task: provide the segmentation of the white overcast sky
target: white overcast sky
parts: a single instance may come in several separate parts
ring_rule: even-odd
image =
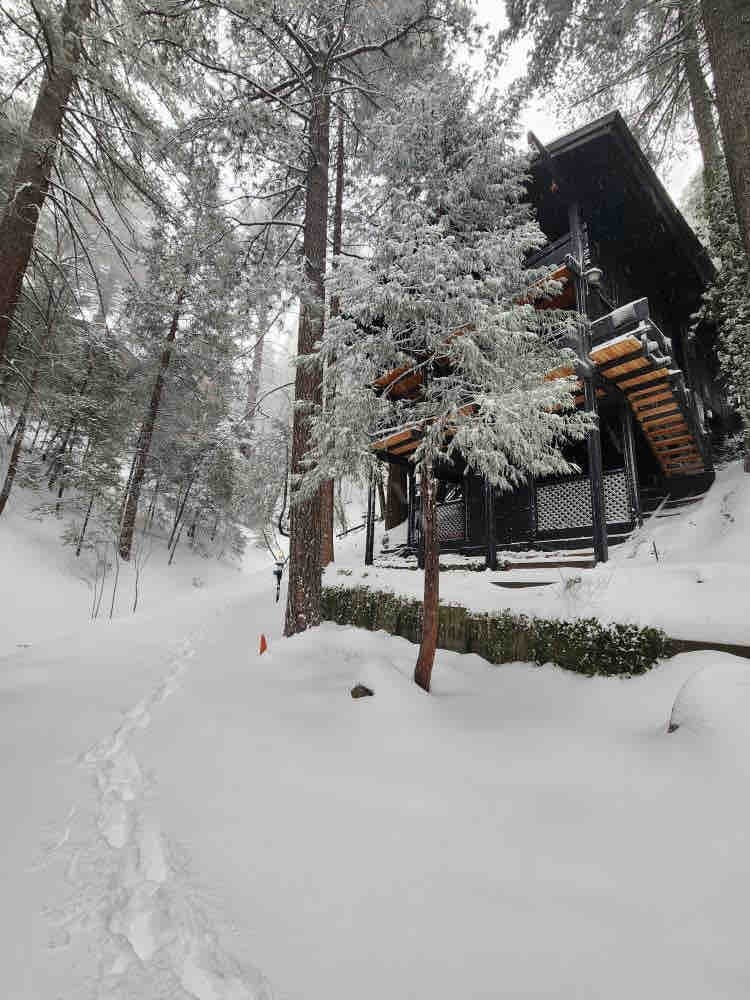
[[[683,151],[668,172],[661,172],[660,177],[675,202],[679,204],[686,185],[700,167],[700,155],[697,145]],[[524,114],[522,122],[524,130],[532,129],[542,142],[547,143],[569,130],[565,122],[557,120],[554,113],[552,102],[547,102],[543,107],[541,102],[528,108]],[[505,22],[505,5],[503,0],[475,0],[479,21],[490,25],[493,31],[498,30]],[[507,69],[499,75],[497,81],[500,86],[504,86],[523,71],[525,63],[525,51],[522,46],[512,53]]]

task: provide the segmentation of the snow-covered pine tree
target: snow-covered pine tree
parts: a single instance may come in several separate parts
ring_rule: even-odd
[[[144,479],[152,459],[152,447],[158,423],[164,424],[163,403],[173,401],[167,408],[173,418],[166,436],[170,448],[184,435],[192,448],[216,423],[226,409],[217,402],[222,382],[231,378],[234,351],[231,308],[237,276],[237,249],[231,239],[231,227],[219,208],[218,172],[212,161],[199,154],[191,165],[174,214],[162,217],[152,232],[152,243],[146,257],[147,275],[143,284],[134,283],[130,291],[128,309],[134,333],[145,356],[143,385],[148,387],[123,504],[120,556],[128,560]],[[186,419],[189,405],[199,400],[198,428]]]
[[[530,42],[526,74],[513,85],[514,94],[521,99],[553,93],[559,106],[566,106],[574,124],[619,106],[639,140],[654,161],[667,160],[679,149],[686,132],[696,134],[707,171],[719,150],[712,109],[712,95],[707,80],[707,50],[698,0],[676,0],[670,3],[654,3],[649,0],[628,0],[622,4],[605,0],[507,0],[508,25],[497,36],[494,56],[505,59],[512,43]]]
[[[750,262],[745,254],[732,197],[729,175],[722,161],[710,185],[706,187],[704,204],[698,206],[697,217],[717,266],[718,273],[715,281],[704,296],[704,304],[698,318],[707,319],[716,326],[718,337],[718,353],[721,372],[732,403],[736,409],[742,422],[746,471],[750,472]]]
[[[553,291],[547,272],[525,270],[525,255],[546,242],[523,200],[525,161],[511,148],[512,131],[499,106],[487,95],[477,95],[472,84],[445,73],[425,86],[408,88],[395,109],[378,117],[374,146],[383,206],[373,221],[371,257],[359,260],[343,258],[331,279],[331,294],[340,297],[342,315],[330,321],[319,346],[337,399],[335,409],[314,421],[314,447],[308,455],[302,489],[313,490],[324,477],[373,469],[372,437],[409,423],[423,428],[424,436],[412,459],[419,470],[422,488],[425,556],[423,636],[415,673],[415,682],[429,691],[438,627],[438,546],[435,519],[435,475],[440,466],[461,458],[495,488],[509,490],[530,477],[571,471],[561,449],[566,442],[583,437],[590,419],[574,408],[569,379],[547,380],[551,369],[571,362],[570,353],[557,346],[561,335],[574,329],[578,319],[569,314],[536,310],[530,299]],[[407,404],[373,392],[374,379],[400,365],[423,376],[421,394]]]

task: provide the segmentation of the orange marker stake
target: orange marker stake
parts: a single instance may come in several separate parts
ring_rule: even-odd
[[[260,655],[267,651],[268,646],[266,638],[264,634],[261,634],[259,644],[259,655]]]

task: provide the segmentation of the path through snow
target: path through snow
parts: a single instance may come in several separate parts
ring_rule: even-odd
[[[52,927],[50,947],[65,947],[77,931],[94,935],[100,965],[92,995],[109,1000],[131,997],[209,1000],[271,1000],[271,989],[259,973],[240,964],[222,948],[201,894],[189,878],[187,857],[164,833],[149,801],[154,778],[143,771],[133,745],[135,736],[150,726],[155,712],[179,687],[195,650],[190,639],[181,642],[165,676],[148,695],[127,711],[121,724],[108,736],[83,753],[77,765],[92,771],[95,806],[71,811],[63,831],[44,854],[46,862],[65,853],[71,896],[63,905],[48,913]]]

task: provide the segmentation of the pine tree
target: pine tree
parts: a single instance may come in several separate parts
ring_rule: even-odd
[[[502,111],[486,98],[478,102],[472,86],[444,74],[426,89],[409,88],[395,110],[379,116],[374,146],[385,188],[372,239],[372,256],[366,260],[342,259],[331,280],[331,293],[341,297],[341,316],[331,321],[320,343],[328,380],[335,383],[336,409],[315,421],[315,446],[307,458],[306,490],[314,490],[320,478],[345,470],[373,468],[372,436],[406,424],[420,427],[424,435],[412,459],[420,475],[425,555],[424,628],[414,680],[428,691],[436,643],[439,584],[434,480],[440,469],[460,458],[496,488],[511,489],[532,476],[570,471],[562,452],[564,442],[584,436],[590,418],[574,409],[568,380],[546,380],[547,373],[570,357],[557,346],[560,335],[577,322],[573,317],[519,303],[533,286],[539,296],[553,290],[546,272],[524,270],[525,255],[545,242],[524,201],[525,162],[511,148],[512,133]],[[372,391],[373,381],[385,371],[402,365],[422,378],[421,395],[408,405]]]
[[[750,263],[750,16],[746,0],[702,0],[701,6],[709,47],[724,148],[738,223],[748,261]]]
[[[228,238],[230,227],[218,207],[218,177],[215,165],[200,158],[192,164],[187,186],[173,223],[164,217],[154,229],[152,246],[148,256],[148,279],[144,289],[136,284],[131,291],[132,313],[140,328],[144,343],[157,355],[143,418],[139,430],[123,505],[119,548],[122,559],[129,559],[143,483],[151,459],[152,443],[167,389],[168,376],[178,360],[183,362],[175,376],[185,382],[189,376],[184,363],[197,350],[198,360],[206,346],[215,343],[222,349],[229,323],[228,310],[233,290],[235,248]],[[191,377],[197,382],[203,373]]]
[[[697,135],[706,169],[710,170],[719,148],[713,116],[712,97],[708,83],[708,57],[698,2],[691,0],[662,4],[644,0],[611,3],[606,0],[546,0],[536,4],[525,0],[509,0],[507,7],[509,26],[498,34],[495,55],[503,57],[512,43],[532,39],[526,74],[513,88],[522,100],[533,94],[548,94],[575,119],[620,106],[636,136],[655,162],[670,158],[686,130]]]

